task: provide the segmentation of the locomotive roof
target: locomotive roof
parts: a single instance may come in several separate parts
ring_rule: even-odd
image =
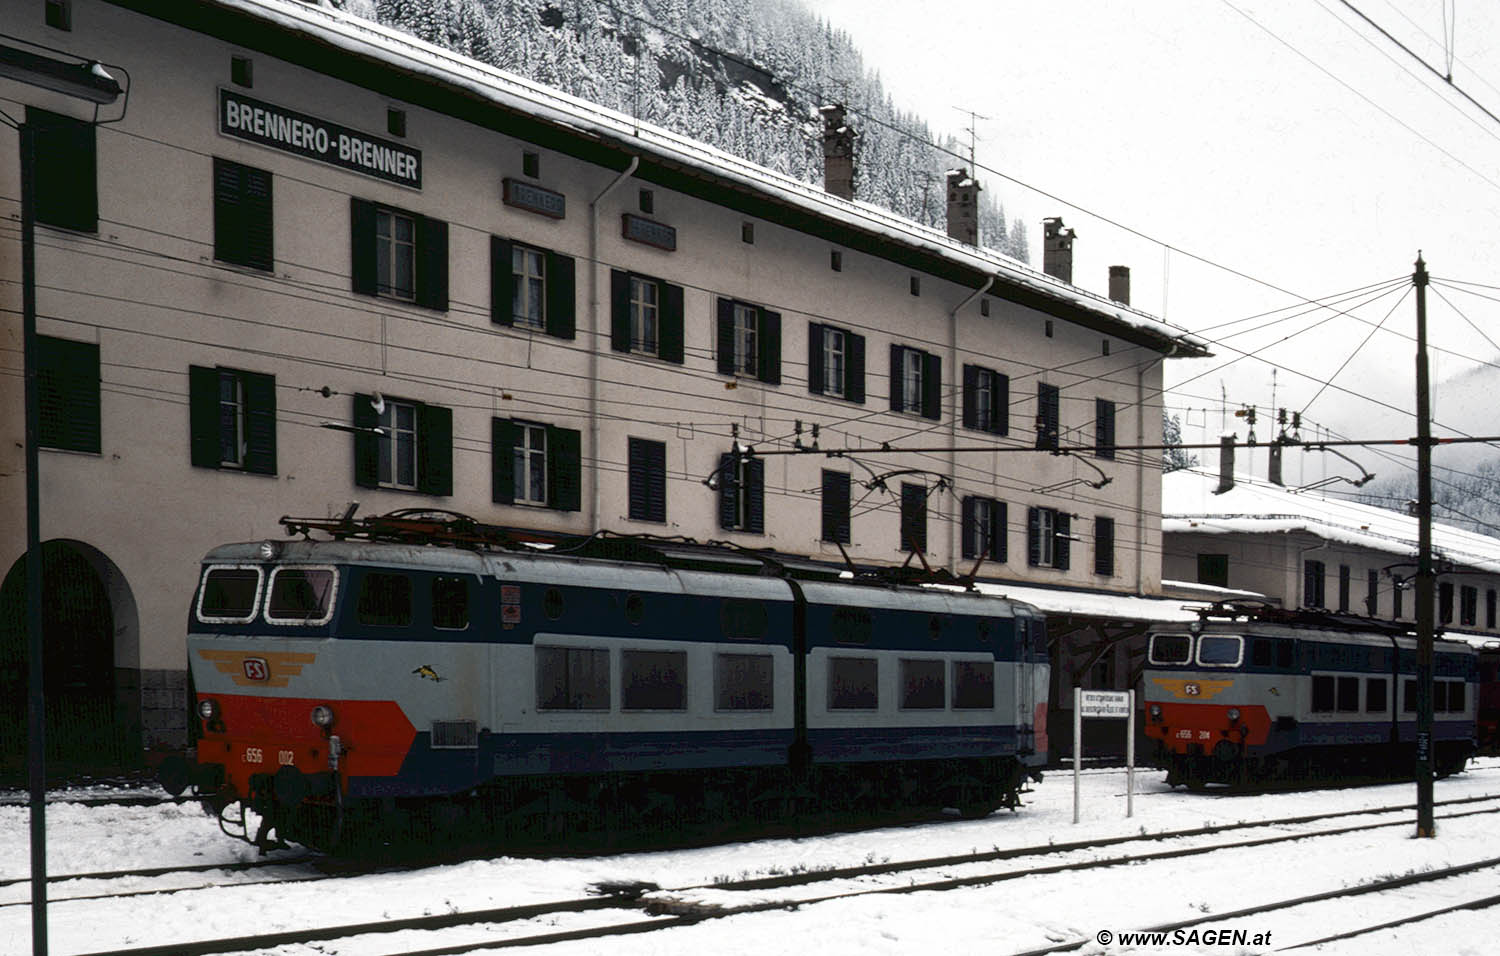
[[[1413,646],[1417,639],[1411,634],[1392,632],[1382,633],[1370,630],[1308,624],[1297,624],[1243,619],[1239,620],[1212,619],[1202,623],[1199,633],[1287,638],[1306,640],[1310,639],[1342,643],[1389,647],[1393,637],[1403,646]],[[1476,649],[1467,642],[1443,637],[1434,637],[1434,648],[1445,653],[1476,653]],[[1154,629],[1158,631],[1185,632],[1191,630],[1188,625],[1174,623]]]
[[[793,593],[785,577],[768,573],[740,573],[541,551],[479,551],[461,548],[367,540],[292,540],[230,543],[213,548],[204,556],[204,563],[256,563],[358,565],[489,576],[511,581],[565,585],[626,588],[646,592],[703,593],[757,600],[792,601]],[[810,603],[843,605],[856,596],[859,606],[916,611],[1004,617],[1041,612],[1025,603],[992,595],[900,585],[870,583],[853,578],[834,581],[798,581]],[[267,558],[267,545],[275,552]]]

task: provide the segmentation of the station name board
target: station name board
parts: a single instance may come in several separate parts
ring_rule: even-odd
[[[329,121],[220,89],[220,133],[416,189],[421,189],[421,152],[393,141],[372,136]]]

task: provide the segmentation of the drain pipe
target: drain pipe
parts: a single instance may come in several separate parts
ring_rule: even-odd
[[[957,564],[960,551],[958,537],[961,531],[962,512],[957,484],[957,453],[956,449],[958,424],[961,413],[961,397],[962,380],[958,357],[957,315],[989,290],[996,279],[993,275],[987,277],[984,285],[974,292],[949,313],[949,337],[950,374],[959,387],[950,390],[948,411],[949,429],[949,474],[952,485],[951,491],[955,505],[955,515],[948,523],[948,571],[957,575]]]
[[[1135,560],[1136,568],[1136,595],[1145,596],[1144,579],[1144,539],[1146,519],[1144,501],[1146,456],[1138,453],[1137,464]],[[1136,446],[1145,446],[1145,422],[1146,410],[1144,384],[1144,378],[1149,369],[1176,354],[1178,347],[1174,342],[1167,353],[1137,367],[1137,433]],[[1161,468],[1157,465],[1158,474]],[[1164,394],[1164,388],[1159,392]]]
[[[601,459],[599,443],[599,358],[600,350],[599,327],[600,300],[599,293],[599,262],[598,205],[623,182],[632,176],[639,164],[639,156],[632,156],[629,165],[589,203],[589,246],[588,253],[589,283],[589,357],[588,361],[589,377],[589,447],[593,460],[592,491],[590,509],[590,532],[600,531],[601,489],[599,463]]]

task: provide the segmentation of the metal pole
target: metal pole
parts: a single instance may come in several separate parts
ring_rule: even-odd
[[[1128,693],[1127,738],[1126,746],[1127,752],[1127,818],[1133,817],[1133,788],[1135,757],[1135,707],[1136,695],[1133,688]]]
[[[1074,713],[1073,734],[1073,823],[1077,824],[1079,819],[1081,760],[1081,728],[1082,724],[1081,707],[1081,688],[1075,686],[1073,704]]]
[[[43,571],[39,521],[39,411],[36,316],[34,219],[34,181],[36,157],[36,129],[25,121],[18,126],[20,158],[25,436],[26,554],[25,564],[28,646],[28,756],[33,956],[46,956],[48,951],[45,825],[45,710],[42,619]]]
[[[1420,253],[1415,265],[1417,355],[1416,360],[1417,475],[1419,543],[1415,593],[1417,633],[1416,683],[1417,687],[1417,720],[1416,733],[1417,837],[1433,837],[1435,833],[1433,801],[1433,758],[1431,741],[1433,721],[1434,578],[1431,547],[1431,435],[1428,361],[1426,347],[1426,315],[1425,292],[1429,280],[1425,265]]]

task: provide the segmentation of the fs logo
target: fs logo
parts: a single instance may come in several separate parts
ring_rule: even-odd
[[[269,668],[266,660],[261,658],[247,657],[243,662],[243,671],[246,678],[251,681],[263,682],[269,679]]]

